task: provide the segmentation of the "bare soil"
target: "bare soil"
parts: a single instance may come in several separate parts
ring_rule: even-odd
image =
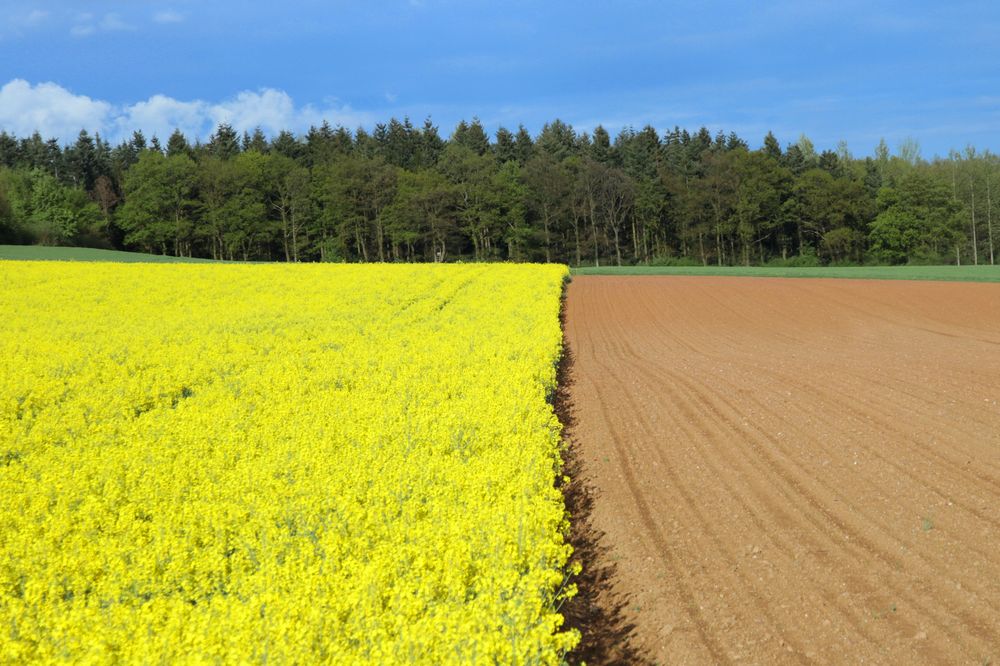
[[[1000,285],[985,284],[710,277],[625,277],[577,276],[569,286],[564,317],[568,356],[561,407],[569,439],[574,540],[587,570],[567,614],[585,634],[581,649],[570,657],[592,663],[783,663],[1000,664]]]

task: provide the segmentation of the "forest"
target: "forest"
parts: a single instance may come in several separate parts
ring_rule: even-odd
[[[872,156],[854,157],[845,144],[819,153],[806,135],[783,147],[771,132],[756,150],[735,133],[625,128],[613,138],[602,126],[583,133],[556,119],[534,136],[521,125],[515,132],[501,127],[491,139],[480,121],[461,122],[446,139],[429,118],[420,126],[394,119],[368,130],[321,125],[300,136],[287,131],[270,138],[260,130],[241,133],[222,123],[205,143],[174,132],[164,144],[139,132],[117,145],[82,130],[74,143],[0,133],[0,243],[88,246],[227,260],[388,262],[413,261],[541,261],[585,265],[815,265],[994,263],[994,213],[1000,158],[971,147],[929,160],[922,159],[916,141],[904,141],[893,154],[882,140]]]

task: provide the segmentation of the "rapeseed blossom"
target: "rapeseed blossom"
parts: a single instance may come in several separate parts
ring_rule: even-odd
[[[558,663],[579,637],[563,627],[557,605],[574,587],[564,584],[569,550],[564,502],[554,482],[560,473],[560,426],[549,404],[562,343],[558,317],[565,267],[504,265],[433,266],[185,265],[0,262],[0,662],[130,663]]]

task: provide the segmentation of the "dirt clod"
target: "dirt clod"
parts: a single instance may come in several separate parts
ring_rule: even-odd
[[[598,539],[583,564],[607,574],[591,613],[601,617],[601,599],[628,609],[627,621],[614,620],[613,640],[635,648],[629,660],[600,649],[601,634],[590,637],[588,663],[806,663],[975,663],[997,650],[1000,629],[1000,415],[1000,285],[920,282],[758,279],[714,277],[576,277],[568,288],[565,341],[574,361],[567,377],[566,410],[573,416],[567,431],[580,481],[589,488],[588,526]]]

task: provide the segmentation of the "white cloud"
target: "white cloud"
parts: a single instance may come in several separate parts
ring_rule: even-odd
[[[213,128],[220,123],[228,123],[238,130],[251,130],[259,126],[266,134],[276,134],[282,130],[302,131],[313,125],[317,126],[326,121],[333,125],[339,124],[350,127],[371,122],[370,114],[353,111],[349,106],[333,103],[322,109],[309,105],[297,108],[292,99],[286,92],[274,89],[262,89],[258,91],[244,91],[231,99],[211,106],[207,112]]]
[[[113,12],[105,15],[100,22],[100,28],[105,31],[122,31],[135,30],[134,26],[128,23],[118,14]]]
[[[300,133],[325,121],[350,127],[372,124],[372,114],[356,111],[334,100],[327,100],[322,108],[312,105],[297,106],[285,91],[267,88],[256,91],[243,91],[229,99],[217,102],[198,100],[184,101],[160,94],[134,104],[118,105],[76,94],[54,83],[32,84],[17,78],[0,88],[0,129],[21,136],[29,135],[36,130],[46,137],[55,137],[63,141],[72,141],[81,129],[97,132],[114,141],[129,137],[136,130],[165,139],[178,128],[190,139],[207,139],[219,123],[229,123],[238,131],[251,131],[258,126],[271,136],[285,129]]]
[[[45,10],[36,10],[38,9],[32,11],[22,18],[21,24],[28,27],[33,27],[39,25],[47,20],[50,16],[50,12]]]
[[[25,31],[37,28],[49,20],[51,16],[51,12],[44,10],[35,9],[26,13],[22,12],[0,12],[0,40],[6,35],[20,35]]]
[[[267,133],[276,133],[295,124],[296,111],[291,97],[285,92],[272,89],[265,89],[258,92],[245,91],[238,94],[235,98],[212,106],[209,111],[213,124],[227,123],[238,128],[251,128],[259,126]]]
[[[153,18],[154,22],[162,24],[170,24],[183,22],[186,17],[182,14],[173,10],[164,10],[156,13]]]
[[[105,14],[97,21],[92,13],[81,13],[76,15],[76,22],[70,30],[71,35],[78,37],[83,37],[90,36],[99,32],[106,32],[127,31],[136,30],[135,26],[124,20],[119,14],[113,12]]]
[[[86,96],[74,94],[54,83],[43,83],[33,86],[22,79],[14,79],[0,88],[0,129],[21,136],[26,136],[37,130],[46,137],[55,136],[66,141],[76,136],[81,129],[92,131],[105,131],[112,116],[113,108],[108,102],[92,99]]]
[[[208,105],[202,101],[184,102],[162,95],[155,95],[147,100],[125,107],[115,119],[115,127],[112,133],[118,136],[126,136],[139,128],[149,137],[155,135],[165,140],[175,129],[179,129],[190,138],[202,137]]]

